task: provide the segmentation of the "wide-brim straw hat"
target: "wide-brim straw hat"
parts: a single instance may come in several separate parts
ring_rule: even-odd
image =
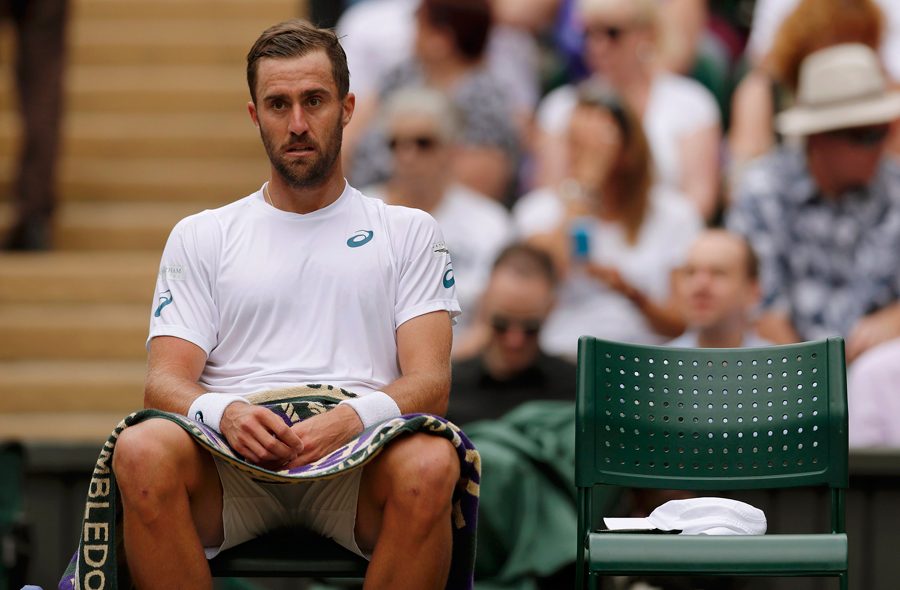
[[[792,136],[801,136],[841,129],[888,123],[900,118],[900,92],[887,90],[886,78],[876,53],[866,45],[854,43],[833,46],[813,53],[806,58],[801,65],[797,106],[778,114],[775,126],[781,134]]]

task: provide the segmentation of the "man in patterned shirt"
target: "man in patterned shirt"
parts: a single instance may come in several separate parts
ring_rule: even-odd
[[[849,361],[871,346],[900,336],[900,166],[883,151],[890,123],[900,116],[900,93],[888,92],[878,58],[872,50],[860,44],[842,44],[811,54],[802,64],[797,106],[781,114],[776,124],[783,135],[803,137],[805,148],[782,147],[755,163],[745,177],[727,221],[728,228],[746,237],[761,259],[762,314],[758,326],[760,335],[778,344],[838,335],[846,338]]]

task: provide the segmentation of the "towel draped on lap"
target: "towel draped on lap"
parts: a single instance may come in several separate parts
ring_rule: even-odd
[[[446,587],[451,590],[471,590],[473,583],[478,498],[481,479],[480,455],[459,428],[442,418],[426,414],[410,414],[388,420],[365,431],[348,443],[314,463],[291,469],[275,472],[248,463],[230,447],[221,434],[182,415],[155,410],[141,410],[126,417],[116,428],[104,445],[94,470],[85,506],[85,514],[77,551],[59,584],[59,590],[129,590],[133,588],[125,558],[122,529],[122,508],[112,468],[112,461],[118,436],[126,428],[150,418],[168,419],[184,428],[201,446],[247,473],[249,477],[261,482],[290,484],[302,481],[325,479],[362,467],[398,436],[409,433],[424,433],[445,438],[453,443],[460,461],[461,477],[467,485],[457,487],[453,499],[453,547],[450,576]],[[247,398],[251,403],[266,406],[290,425],[333,408],[342,400],[356,397],[354,393],[327,385],[310,385],[273,390],[252,395]]]

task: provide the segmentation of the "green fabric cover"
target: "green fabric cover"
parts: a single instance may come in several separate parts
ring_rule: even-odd
[[[575,437],[575,410],[573,402],[536,401],[523,404],[498,420],[476,422],[465,426],[465,431],[481,455],[484,477],[481,485],[475,568],[476,590],[530,590],[536,588],[534,578],[548,576],[574,561],[577,513],[574,479]],[[619,489],[599,488],[594,503],[600,514],[608,514],[605,509],[618,497]]]

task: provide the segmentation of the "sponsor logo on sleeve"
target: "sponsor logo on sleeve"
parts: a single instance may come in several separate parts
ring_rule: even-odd
[[[444,242],[440,242],[432,245],[432,252],[435,259],[445,256],[449,256],[449,250]]]
[[[186,280],[187,272],[187,268],[183,266],[162,266],[159,271],[159,279],[166,281],[170,280],[175,281],[182,281]]]
[[[347,245],[352,248],[358,248],[370,242],[373,238],[374,232],[370,230],[358,230],[352,237],[347,240]]]
[[[444,271],[442,282],[444,287],[448,289],[452,287],[455,283],[455,280],[452,267]],[[448,266],[452,265],[452,261],[447,263],[447,267]]]
[[[166,290],[160,294],[158,300],[160,300],[159,306],[157,308],[154,313],[154,317],[159,318],[162,310],[166,306],[172,303],[173,297],[170,290]]]

